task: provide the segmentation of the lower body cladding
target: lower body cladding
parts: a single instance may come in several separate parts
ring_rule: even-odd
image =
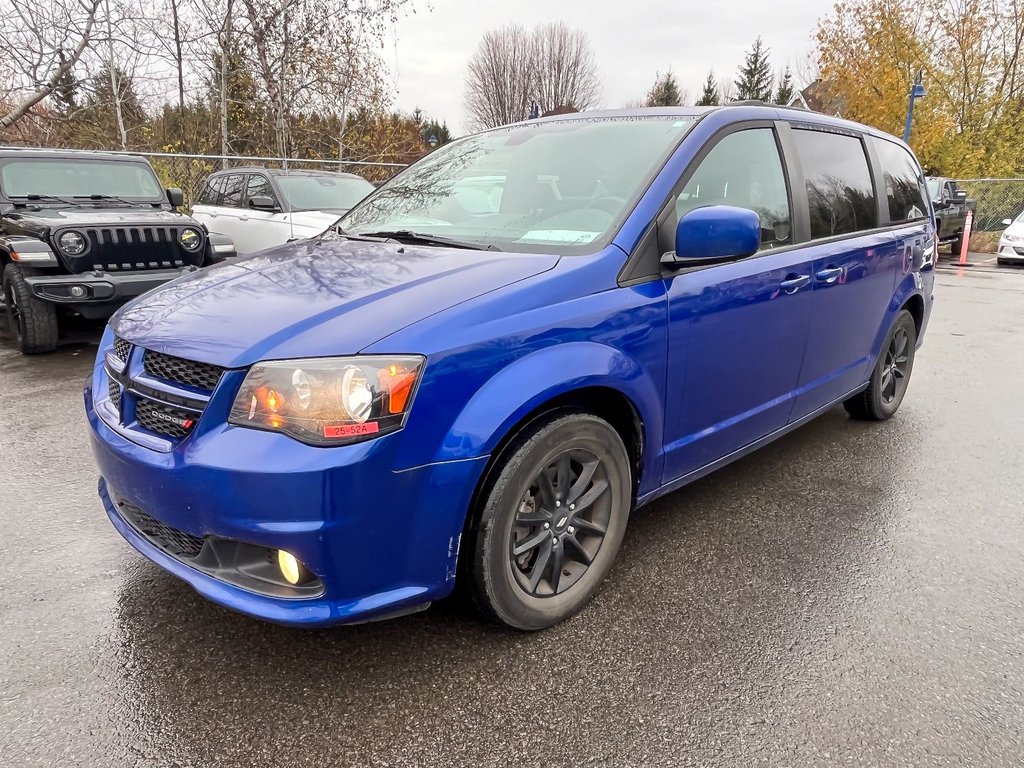
[[[454,585],[460,531],[486,457],[393,471],[393,456],[402,432],[352,446],[327,449],[306,446],[281,435],[224,425],[196,434],[167,454],[137,445],[109,428],[93,409],[91,388],[87,388],[86,401],[94,452],[100,468],[100,495],[114,528],[144,556],[185,581],[210,600],[248,615],[287,625],[318,626],[362,622],[414,611],[449,594]],[[280,552],[294,556],[303,575],[290,584]]]

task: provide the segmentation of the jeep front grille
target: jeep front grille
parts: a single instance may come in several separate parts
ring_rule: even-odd
[[[56,247],[60,234],[67,229],[56,230],[53,236],[55,246],[71,272],[82,273],[94,270],[109,271],[141,271],[201,266],[206,247],[205,242],[194,252],[189,252],[180,245],[179,238],[184,226],[133,226],[129,227],[68,227],[84,234],[89,244],[87,251],[79,256],[70,256]]]

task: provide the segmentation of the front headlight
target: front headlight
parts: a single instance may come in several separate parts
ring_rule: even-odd
[[[190,228],[184,228],[179,235],[179,242],[182,247],[188,251],[193,252],[197,251],[202,244],[202,236],[197,230]]]
[[[1024,236],[1021,236],[1013,234],[1004,233],[1002,236],[1002,240],[1008,243],[1024,242]]]
[[[84,253],[87,248],[87,243],[84,237],[81,233],[74,231],[66,231],[60,235],[58,242],[62,251],[71,256],[78,256]]]
[[[282,432],[311,445],[332,446],[376,437],[400,429],[404,424],[425,360],[418,356],[382,356],[377,357],[322,358],[265,362],[254,365],[244,380],[230,412],[229,423],[238,426]]]

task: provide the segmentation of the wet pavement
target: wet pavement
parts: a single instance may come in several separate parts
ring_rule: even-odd
[[[1024,757],[1024,426],[1024,271],[944,270],[939,273],[935,313],[903,408],[894,420],[878,425],[851,422],[840,408],[761,451],[642,510],[632,519],[618,565],[596,600],[579,617],[541,634],[523,635],[480,624],[451,604],[395,621],[327,631],[298,631],[260,623],[207,603],[186,586],[137,556],[109,525],[97,498],[80,392],[98,337],[89,329],[50,357],[20,358],[0,339],[0,764],[14,766],[168,766],[601,765],[1020,765]]]

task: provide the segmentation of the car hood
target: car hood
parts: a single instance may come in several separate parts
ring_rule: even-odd
[[[293,225],[307,229],[316,234],[323,232],[341,216],[348,209],[340,209],[337,211],[295,211],[288,214]]]
[[[338,240],[297,242],[196,272],[159,287],[120,309],[110,321],[115,333],[133,343],[162,352],[228,367],[242,367],[260,360],[351,354],[424,318],[478,296],[551,269],[558,263],[558,256],[501,253]]]
[[[28,210],[18,209],[6,214],[5,218],[26,228],[39,229],[47,228],[51,229],[71,226],[136,225],[180,225],[194,223],[190,217],[178,212],[149,207],[128,208],[124,207],[104,207],[82,206],[82,207],[54,208],[43,207],[38,210]]]

